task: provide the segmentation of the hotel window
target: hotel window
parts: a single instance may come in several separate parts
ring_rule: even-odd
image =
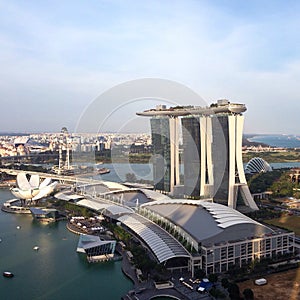
[[[253,245],[252,247],[252,242],[251,242],[247,244],[247,249],[248,255],[252,254],[252,249]]]
[[[282,237],[277,237],[277,248],[281,248],[282,246]]]
[[[287,247],[288,245],[288,236],[284,236],[283,239],[283,247]]]
[[[227,251],[226,247],[223,247],[221,250],[221,260],[228,258],[227,257]]]
[[[246,255],[246,244],[242,244],[241,247],[241,255]]]
[[[229,246],[228,249],[228,258],[232,258],[234,254],[234,250],[233,246]]]
[[[271,249],[271,243],[270,239],[267,239],[266,242],[266,251]]]

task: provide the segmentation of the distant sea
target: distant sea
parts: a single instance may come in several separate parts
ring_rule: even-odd
[[[300,148],[300,136],[294,135],[257,135],[247,139],[251,142],[256,142],[266,144],[275,147],[294,148]]]

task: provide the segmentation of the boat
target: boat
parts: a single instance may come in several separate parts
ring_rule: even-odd
[[[39,247],[38,246],[34,246],[33,249],[33,250],[37,250],[35,251],[39,250]]]
[[[110,173],[110,169],[106,168],[101,168],[97,170],[98,174],[101,175],[105,174]]]
[[[9,278],[15,277],[14,276],[14,274],[8,271],[4,271],[6,272],[3,272],[3,276]]]
[[[15,227],[18,229],[19,229],[22,227],[20,226]]]

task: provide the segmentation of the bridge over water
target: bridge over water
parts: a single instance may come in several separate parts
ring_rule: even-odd
[[[20,173],[25,173],[31,175],[38,175],[42,178],[51,178],[51,179],[66,183],[75,183],[85,185],[83,184],[90,185],[98,185],[102,184],[108,187],[109,189],[114,190],[123,190],[124,186],[118,183],[114,182],[99,180],[91,178],[87,178],[78,176],[58,175],[58,174],[39,172],[33,171],[18,170],[14,169],[0,168],[0,172],[3,173],[7,173],[5,174],[16,176]]]

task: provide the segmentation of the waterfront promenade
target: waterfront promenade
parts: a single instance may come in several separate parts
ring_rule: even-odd
[[[140,282],[136,274],[136,269],[132,263],[129,260],[125,250],[118,244],[117,249],[122,255],[122,270],[125,275],[131,279],[134,284],[134,288],[121,298],[124,300],[148,300],[159,297],[170,297],[174,299],[183,300],[209,300],[213,299],[206,293],[201,295],[195,288],[192,290],[183,285],[179,280],[180,275],[174,276],[171,280],[174,286],[173,288],[157,289],[153,280],[148,278],[146,281]]]
[[[163,296],[171,296],[175,299],[181,300],[186,300],[189,299],[185,297],[180,293],[174,289],[157,290],[154,285],[154,280],[147,280],[143,282],[139,281],[136,274],[136,268],[132,265],[127,256],[126,251],[119,249],[122,247],[118,247],[118,251],[122,254],[123,259],[122,260],[122,269],[123,273],[133,281],[134,285],[134,289],[128,292],[122,299],[127,300],[149,300],[154,297]]]

